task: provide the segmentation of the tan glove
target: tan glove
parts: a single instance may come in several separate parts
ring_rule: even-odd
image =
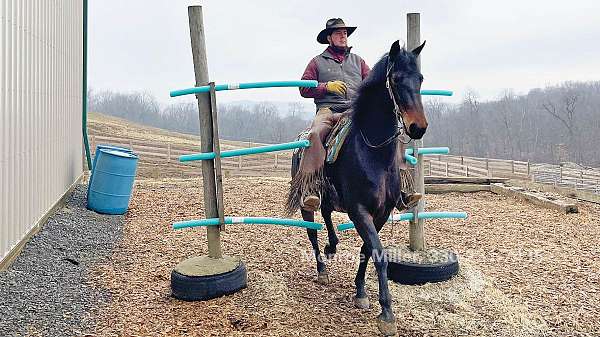
[[[345,83],[341,81],[337,80],[335,81],[330,81],[326,83],[326,89],[328,92],[336,94],[340,96],[344,96],[345,98],[347,91],[347,87]]]

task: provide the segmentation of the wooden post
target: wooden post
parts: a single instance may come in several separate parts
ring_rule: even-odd
[[[277,169],[278,165],[278,155],[279,154],[275,153],[275,161],[274,168]]]
[[[241,171],[242,167],[242,156],[238,156],[238,169],[240,169]]]
[[[222,231],[224,228],[224,206],[223,197],[222,176],[221,161],[220,144],[218,128],[218,118],[216,101],[215,86],[215,82],[210,82],[210,89],[209,93],[210,99],[210,110],[212,119],[213,133],[213,151],[215,155],[214,161],[215,171],[216,195],[217,199],[217,211],[220,224]]]
[[[208,72],[202,10],[202,6],[189,6],[188,11],[191,43],[195,74],[196,86],[208,85]],[[200,123],[201,152],[213,152],[213,127],[212,116],[210,110],[210,100],[209,93],[196,94],[198,103]],[[202,167],[204,198],[205,214],[206,218],[214,218],[218,217],[218,209],[216,195],[214,161],[204,160],[202,163]],[[209,257],[214,258],[222,258],[222,251],[220,241],[220,232],[221,230],[219,226],[207,226],[207,237],[209,253]]]
[[[511,171],[513,175],[515,172],[515,165],[514,160],[511,160]]]
[[[425,246],[424,241],[424,221],[421,219],[417,219],[417,214],[423,212],[424,208],[424,198],[422,198],[414,209],[415,217],[410,223],[409,235],[410,249],[414,251],[417,250],[423,250]],[[420,13],[407,13],[407,48],[409,52],[420,45]],[[424,173],[423,155],[418,153],[418,148],[423,147],[423,140],[416,140],[414,143],[414,153],[416,156],[418,161],[415,167],[415,188],[417,193],[425,194]],[[417,59],[417,66],[420,70],[420,55]]]

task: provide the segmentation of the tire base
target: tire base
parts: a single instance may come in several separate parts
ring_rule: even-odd
[[[186,275],[179,271],[173,270],[171,274],[171,288],[173,297],[185,301],[201,301],[208,300],[237,292],[242,289],[247,287],[247,271],[244,263],[241,261],[233,270],[214,275]]]
[[[388,261],[388,266],[387,271],[389,279],[397,283],[407,285],[421,285],[427,283],[433,283],[447,281],[459,273],[459,263],[456,254],[452,252],[448,252],[448,261],[443,263],[435,264],[424,264],[402,261]]]

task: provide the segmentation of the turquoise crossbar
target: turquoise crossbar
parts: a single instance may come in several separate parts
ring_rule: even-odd
[[[296,81],[278,81],[256,82],[229,84],[223,84],[215,85],[215,91],[243,89],[265,88],[276,87],[317,87],[318,82],[314,80],[298,80]],[[200,87],[195,87],[171,91],[169,96],[174,97],[191,94],[204,93],[209,91],[210,86],[202,86]]]
[[[298,148],[304,148],[310,146],[310,140],[300,140],[300,141],[278,144],[257,147],[249,148],[238,149],[227,151],[221,152],[221,157],[223,158],[255,154],[278,151],[288,150]],[[200,153],[184,155],[180,156],[179,159],[180,162],[184,162],[200,160],[210,160],[215,158],[215,152],[207,152],[205,153]]]
[[[428,95],[447,96],[452,96],[453,94],[453,92],[452,91],[442,90],[421,90],[421,95]]]
[[[448,154],[449,152],[449,148],[447,147],[427,147],[423,148],[419,148],[418,150],[418,154],[426,155],[435,154]],[[409,149],[405,149],[405,156],[406,154],[410,155],[413,155],[414,149],[412,148],[407,148]]]
[[[468,216],[466,212],[422,212],[418,214],[418,219],[450,218],[461,219],[466,219]],[[414,219],[414,213],[410,212],[407,213],[397,214],[392,217],[388,218],[388,221],[406,221]],[[354,228],[354,224],[351,222],[347,223],[341,224],[336,228],[340,231],[346,230]]]
[[[300,220],[265,217],[224,217],[225,224],[262,224],[279,225],[293,227],[300,227],[321,230],[323,226],[318,223]],[[201,226],[214,226],[219,225],[219,218],[211,218],[209,219],[194,220],[177,222],[172,225],[173,229],[179,229],[196,227]]]
[[[412,165],[416,165],[418,161],[417,158],[409,154],[406,154],[405,152],[405,157],[404,155],[405,160],[411,164]]]
[[[221,84],[215,85],[215,91],[262,88],[281,87],[317,87],[318,82],[313,80],[299,80],[295,81],[278,81],[256,82],[225,84]],[[210,90],[210,86],[203,86],[199,87],[195,87],[171,91],[170,94],[171,97],[208,92]],[[421,90],[421,95],[453,96],[453,92],[446,90]]]
[[[433,154],[448,154],[449,152],[449,148],[447,147],[431,147],[427,148],[419,148],[418,150],[418,154],[426,155]],[[414,150],[411,148],[407,149],[405,149],[405,160],[409,162],[412,166],[417,164],[417,159],[413,154]]]

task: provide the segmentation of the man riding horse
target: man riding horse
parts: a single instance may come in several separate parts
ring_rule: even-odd
[[[325,50],[310,61],[303,74],[302,80],[316,80],[319,85],[315,88],[300,88],[301,95],[306,98],[313,98],[316,106],[317,112],[307,136],[312,146],[305,149],[302,155],[298,171],[292,181],[293,190],[300,190],[299,203],[302,209],[308,211],[317,211],[320,206],[324,182],[323,168],[325,163],[326,151],[323,144],[332,129],[343,114],[338,113],[348,107],[362,81],[366,78],[370,71],[369,67],[361,57],[349,51],[353,48],[347,45],[347,38],[355,31],[356,27],[346,26],[343,20],[339,18],[333,18],[326,21],[325,29],[321,30],[317,36],[317,41],[322,44],[329,44]],[[397,206],[399,210],[414,207],[422,196],[403,187],[403,194]]]

